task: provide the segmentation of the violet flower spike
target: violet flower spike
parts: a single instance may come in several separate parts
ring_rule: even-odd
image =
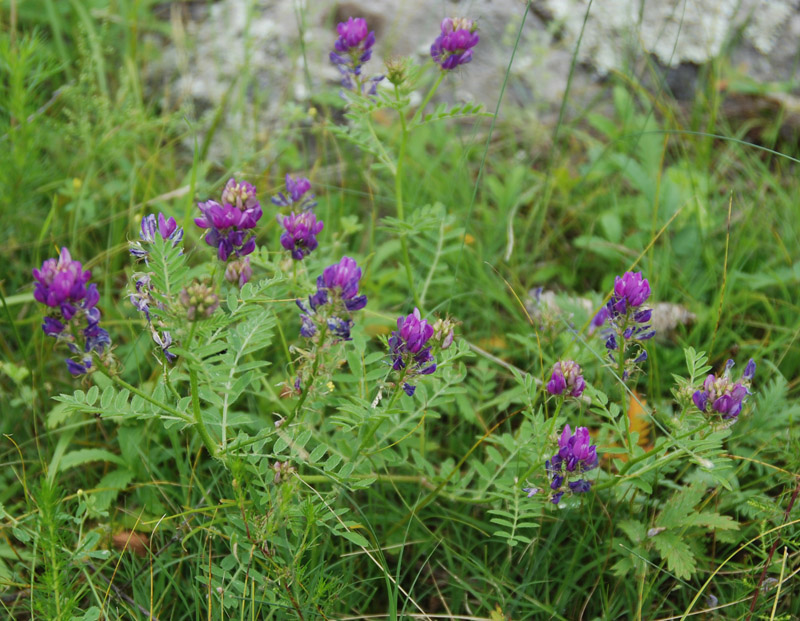
[[[584,473],[598,467],[597,447],[591,444],[591,439],[588,429],[584,427],[578,427],[573,434],[570,425],[566,424],[558,441],[558,452],[549,460],[545,462],[546,471],[551,481],[550,487],[554,493],[550,501],[557,505],[564,493],[568,490],[572,493],[585,493],[589,491],[592,483],[581,477]],[[572,480],[576,476],[580,477]]]
[[[226,185],[221,194],[222,204],[212,200],[197,204],[202,216],[195,219],[195,224],[201,228],[209,230],[205,237],[206,243],[217,249],[218,258],[224,262],[232,255],[240,258],[252,253],[255,248],[255,237],[247,233],[256,226],[263,213],[253,185],[246,182],[237,183],[232,177]]]
[[[63,247],[58,259],[48,259],[43,262],[41,269],[33,269],[32,273],[36,281],[34,291],[34,298],[41,303],[53,308],[60,307],[66,316],[70,311],[65,311],[65,306],[69,307],[85,299],[87,294],[86,284],[92,275],[89,270],[83,271],[80,261],[73,261],[67,248]],[[73,311],[67,319],[71,318]]]
[[[734,361],[729,360],[722,375],[718,377],[713,374],[709,374],[704,381],[702,389],[695,391],[692,395],[692,401],[701,413],[708,415],[717,414],[721,416],[723,420],[735,420],[741,411],[746,400],[750,393],[749,386],[755,374],[756,366],[755,362],[750,359],[739,381],[735,383],[731,377],[731,370]]]
[[[333,336],[342,340],[350,340],[350,332],[354,322],[349,317],[349,313],[364,308],[367,302],[366,296],[358,294],[359,283],[362,273],[355,260],[349,257],[343,257],[339,263],[328,266],[317,279],[317,291],[308,297],[308,302],[298,299],[296,303],[301,312],[301,335],[307,338],[313,337],[323,327]]]
[[[130,253],[139,259],[144,259],[146,263],[149,252],[145,247],[145,244],[153,243],[157,235],[166,241],[171,241],[173,247],[177,247],[181,242],[183,238],[183,228],[178,227],[177,223],[173,217],[166,219],[163,213],[159,213],[157,218],[155,214],[149,214],[142,219],[139,236],[141,241],[130,242]]]
[[[575,362],[571,360],[557,362],[554,366],[550,381],[547,382],[546,387],[547,391],[552,395],[565,395],[577,398],[581,396],[585,388],[585,382],[579,365]]]
[[[329,58],[338,68],[342,76],[341,83],[346,89],[356,91],[364,95],[374,95],[377,90],[377,85],[383,78],[383,76],[377,76],[366,80],[362,74],[362,65],[370,60],[375,39],[374,31],[369,31],[366,20],[362,18],[354,18],[350,17],[347,22],[342,22],[337,25],[337,31],[339,35],[334,45],[334,50],[330,54]]]
[[[298,214],[292,213],[282,219],[282,224],[285,230],[280,239],[281,245],[290,252],[293,259],[298,261],[302,260],[318,247],[316,236],[322,231],[325,224],[321,221],[317,221],[315,214],[311,211],[305,211]]]
[[[272,203],[281,207],[290,207],[299,204],[301,211],[310,211],[317,205],[314,194],[310,193],[311,183],[307,178],[301,177],[293,178],[287,173],[285,177],[286,189],[286,193],[280,192],[271,198]]]
[[[472,59],[474,49],[481,37],[476,33],[477,27],[474,21],[466,18],[445,18],[440,25],[441,33],[431,46],[430,51],[433,60],[445,71],[449,71],[461,65],[469,63]]]
[[[416,307],[413,312],[405,317],[400,316],[397,320],[398,330],[393,332],[388,342],[392,358],[392,366],[395,371],[404,370],[403,378],[407,380],[419,375],[429,375],[436,371],[436,362],[428,343],[434,334],[434,329],[426,320],[422,319],[419,311]],[[414,395],[415,387],[406,381],[403,387],[406,393],[410,396]]]

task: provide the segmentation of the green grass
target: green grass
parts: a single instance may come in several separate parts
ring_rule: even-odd
[[[719,94],[710,84],[686,113],[662,90],[648,92],[634,76],[616,76],[607,85],[616,110],[611,118],[586,110],[558,122],[548,148],[536,143],[523,111],[506,111],[503,117],[431,122],[410,134],[401,184],[405,215],[397,222],[395,181],[385,166],[332,131],[343,115],[336,85],[314,97],[314,114],[287,99],[285,126],[257,145],[243,132],[224,161],[209,160],[209,143],[187,108],[164,108],[144,88],[144,69],[153,59],[140,35],[169,31],[151,14],[156,2],[42,2],[21,3],[3,3],[0,42],[0,168],[3,212],[0,335],[0,608],[9,618],[263,619],[431,615],[483,618],[672,618],[708,607],[707,595],[718,598],[720,618],[746,618],[772,544],[781,538],[766,575],[785,581],[759,595],[752,618],[787,618],[800,615],[796,510],[784,516],[797,486],[800,347],[800,227],[796,145],[777,142],[776,120],[763,120],[760,145],[747,141],[749,127],[729,126],[719,112]],[[213,195],[235,170],[257,185],[265,211],[257,239],[267,250],[256,262],[256,279],[271,278],[280,262],[279,230],[267,197],[282,187],[284,172],[309,171],[325,226],[309,275],[349,252],[365,267],[363,287],[370,300],[355,336],[357,351],[377,352],[395,317],[412,311],[415,293],[426,314],[449,312],[459,323],[462,356],[420,387],[422,398],[399,400],[405,418],[376,432],[368,459],[348,454],[348,444],[365,439],[354,414],[338,401],[344,395],[374,396],[374,387],[359,380],[357,354],[335,376],[331,399],[314,398],[301,427],[311,430],[306,449],[323,445],[341,464],[292,454],[299,474],[274,484],[275,445],[255,445],[251,458],[222,464],[208,456],[196,435],[151,418],[117,420],[54,410],[53,396],[92,386],[72,379],[40,327],[41,311],[33,301],[30,270],[65,245],[91,269],[124,380],[150,394],[162,381],[144,324],[126,300],[131,267],[127,247],[145,213],[162,210],[184,224],[188,259],[194,266],[207,256],[199,231],[191,222],[195,201]],[[588,382],[612,396],[620,389],[604,363],[602,343],[564,328],[534,330],[519,301],[536,285],[601,301],[617,274],[636,268],[650,278],[654,300],[680,303],[696,315],[695,322],[648,346],[649,361],[635,388],[657,415],[649,421],[650,439],[671,435],[673,374],[686,375],[684,347],[707,351],[715,371],[729,358],[760,363],[753,396],[709,473],[688,459],[665,463],[642,477],[652,494],[626,483],[592,494],[561,511],[521,492],[525,479],[540,476],[556,420],[589,426],[606,440],[612,436],[602,416],[567,405],[558,420],[535,385],[561,356],[580,360]],[[272,364],[233,409],[252,435],[292,409],[276,385],[295,375],[289,345],[299,345],[296,307],[279,301],[267,307],[282,328],[257,355]],[[663,523],[694,559],[696,572],[662,560],[646,530]],[[739,530],[665,520],[666,510],[700,489],[689,510],[730,516]],[[244,118],[251,75],[244,71],[216,115]],[[375,116],[374,132],[396,154],[401,131],[391,111]],[[147,537],[140,554],[120,551],[133,531]],[[298,295],[287,280],[268,291],[280,301]],[[399,239],[407,231],[408,267]],[[426,407],[435,390],[443,393],[434,407]],[[590,318],[574,316],[578,330]],[[724,58],[711,71],[727,71]]]

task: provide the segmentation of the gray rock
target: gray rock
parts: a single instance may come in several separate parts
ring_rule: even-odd
[[[407,54],[425,62],[442,17],[462,14],[478,20],[481,38],[472,63],[450,74],[438,95],[444,100],[474,100],[494,109],[526,5],[522,0],[480,0],[431,3],[426,0],[350,0],[346,1],[222,0],[211,3],[173,3],[168,11],[173,35],[167,40],[155,40],[164,53],[149,69],[150,94],[162,97],[167,106],[187,105],[198,119],[200,128],[208,127],[219,105],[226,104],[222,127],[213,142],[212,157],[222,158],[245,139],[258,143],[283,127],[288,102],[305,102],[314,90],[337,91],[339,75],[326,57],[336,37],[335,23],[349,16],[365,16],[378,39],[368,73],[383,73],[381,58]],[[692,99],[698,66],[726,50],[739,70],[758,81],[793,80],[800,47],[800,0],[594,0],[586,17],[589,0],[535,0],[528,13],[507,86],[503,109],[524,109],[527,115],[546,121],[554,119],[565,92],[573,54],[583,29],[568,101],[578,108],[590,101],[610,72],[623,71],[645,76],[649,73],[643,61],[649,58],[664,69],[664,80],[678,99]]]

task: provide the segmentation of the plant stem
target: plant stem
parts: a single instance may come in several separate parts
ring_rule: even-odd
[[[284,424],[290,424],[300,411],[307,398],[312,385],[316,376],[321,358],[320,353],[324,345],[325,339],[327,332],[327,322],[323,322],[320,334],[310,377],[306,380],[306,384],[299,400],[294,410],[291,415],[287,417]]]
[[[407,374],[407,366],[406,366],[397,384],[390,400],[385,410],[387,412],[391,409],[403,389],[404,380]],[[362,451],[374,436],[383,421],[383,418],[379,418],[368,431],[364,439],[359,446],[359,452]]]
[[[395,172],[395,196],[397,213],[397,217],[400,222],[405,222],[402,190],[403,172],[403,168],[408,136],[408,129],[402,109],[399,113],[401,125],[401,139]],[[400,240],[409,288],[414,300],[416,306],[421,307],[419,296],[414,286],[413,272],[412,270],[408,248],[408,242],[406,234],[401,234]],[[395,85],[395,95],[398,101],[400,98],[399,89]]]
[[[442,70],[421,104],[418,108],[411,120],[411,124],[413,124],[421,118],[425,108],[430,101],[445,77],[446,72]]]
[[[190,379],[192,404],[194,416],[194,421],[196,425],[198,433],[211,456],[215,458],[219,458],[219,451],[218,447],[214,442],[206,426],[202,416],[202,412],[200,407],[197,377],[197,373],[194,367],[188,364]]]

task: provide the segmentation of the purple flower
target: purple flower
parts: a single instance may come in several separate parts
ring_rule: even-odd
[[[594,468],[598,465],[598,459],[595,446],[591,444],[591,438],[587,427],[578,427],[572,434],[569,424],[566,424],[559,439],[559,448],[558,455],[565,462],[567,471],[572,472],[577,469],[580,472],[585,472]]]
[[[155,343],[161,348],[162,352],[170,363],[177,359],[177,355],[169,351],[169,347],[173,346],[173,340],[169,331],[165,331],[160,334],[155,330],[153,330],[152,337]]]
[[[328,318],[327,321],[328,330],[336,337],[343,340],[351,340],[351,330],[354,322],[350,319],[343,319],[334,316]]]
[[[255,238],[251,234],[248,238],[248,232],[255,227],[262,214],[262,210],[257,198],[255,187],[247,182],[237,183],[232,177],[223,189],[221,197],[222,203],[211,200],[197,204],[202,216],[195,219],[195,223],[201,228],[210,230],[205,237],[206,244],[217,248],[220,261],[227,261],[229,256],[243,257],[251,253],[255,248]]]
[[[592,483],[581,477],[584,473],[598,467],[597,447],[591,444],[591,439],[588,429],[584,427],[578,427],[573,434],[568,423],[564,428],[558,442],[558,452],[549,460],[545,462],[546,471],[551,481],[550,486],[554,493],[550,500],[557,505],[566,489],[573,493],[587,493],[590,489]],[[580,478],[572,480],[576,476]]]
[[[436,368],[435,360],[428,343],[434,334],[434,329],[426,320],[422,319],[419,311],[416,307],[412,314],[397,319],[397,330],[393,332],[388,342],[392,357],[393,369],[397,371],[405,369],[403,377],[409,379],[415,376],[432,374]],[[413,395],[416,386],[405,383],[404,388],[409,397]]]
[[[44,261],[41,270],[33,269],[33,275],[36,280],[34,294],[35,299],[44,304],[50,309],[42,324],[42,330],[48,336],[56,338],[59,343],[65,344],[72,354],[84,354],[80,362],[67,359],[68,370],[74,375],[79,375],[88,371],[92,364],[92,352],[102,355],[111,342],[108,332],[99,326],[101,313],[96,307],[99,300],[99,292],[96,284],[86,285],[92,273],[83,270],[80,262],[72,260],[69,251],[63,247],[58,259],[52,258]]]
[[[590,335],[600,328],[604,325],[609,316],[608,310],[606,306],[603,306],[597,313],[593,318],[590,324],[589,331]]]
[[[550,381],[546,383],[546,388],[549,393],[553,395],[562,395],[566,392],[568,396],[576,397],[580,397],[585,388],[585,382],[581,372],[580,366],[575,362],[571,360],[557,362],[554,366]]]
[[[56,337],[60,335],[65,330],[65,326],[62,322],[57,319],[52,317],[46,316],[43,323],[42,328],[44,333],[48,336]]]
[[[295,180],[287,173],[285,177],[286,185],[286,193],[280,192],[270,200],[276,205],[283,207],[290,207],[299,203],[302,211],[308,211],[312,209],[316,206],[315,198],[314,194],[309,192],[311,185],[309,180],[304,177],[299,177]]]
[[[460,65],[468,63],[472,60],[473,52],[472,48],[479,42],[479,36],[476,32],[477,26],[473,21],[465,18],[445,18],[441,23],[441,33],[432,45],[430,50],[432,58],[444,70],[449,71]]]
[[[54,308],[59,307],[65,318],[69,320],[75,313],[74,305],[87,299],[87,295],[96,304],[98,298],[96,288],[91,292],[87,289],[86,284],[91,276],[91,271],[83,271],[80,261],[73,261],[67,248],[63,247],[58,259],[52,258],[44,261],[41,268],[32,270],[33,275],[36,280],[34,292],[34,298],[41,303]]]
[[[308,304],[299,299],[295,302],[302,312],[301,317],[302,324],[300,332],[302,336],[309,338],[317,334],[319,328],[323,327],[337,338],[350,341],[350,331],[354,323],[349,317],[349,313],[364,308],[367,301],[366,296],[357,294],[362,271],[351,257],[343,257],[339,263],[327,267],[317,279],[317,291],[308,297]]]
[[[348,311],[360,310],[365,306],[367,301],[366,296],[357,294],[362,271],[354,259],[344,256],[339,263],[327,267],[317,281],[318,292],[324,290],[335,293],[343,302]]]
[[[85,352],[89,353],[93,351],[101,355],[106,347],[111,345],[111,341],[110,336],[106,330],[99,327],[99,323],[96,321],[89,324],[83,332],[85,339]]]
[[[66,359],[66,364],[69,372],[74,376],[79,376],[88,372],[92,365],[92,359],[90,356],[86,356],[81,359],[81,362],[77,362],[71,359]]]
[[[334,45],[335,50],[330,53],[330,59],[337,67],[342,75],[342,85],[349,90],[355,90],[363,94],[372,95],[376,93],[378,83],[382,80],[384,76],[379,76],[368,79],[364,79],[361,72],[363,64],[370,60],[375,39],[374,31],[369,31],[366,20],[362,18],[354,18],[350,17],[347,22],[342,22],[337,25],[337,31],[339,36]]]
[[[755,374],[756,368],[756,364],[753,359],[750,359],[741,378],[748,381],[752,381]]]
[[[527,488],[523,488],[523,492],[526,492],[528,498],[532,498],[534,495],[538,494],[541,490],[540,488],[534,487],[525,487]]]
[[[280,239],[281,245],[287,250],[291,252],[292,257],[296,260],[301,260],[319,246],[316,237],[324,227],[323,221],[317,221],[315,214],[311,211],[305,211],[298,214],[292,213],[288,216],[282,218],[282,224],[285,230]]]
[[[650,297],[651,291],[648,280],[643,277],[641,272],[627,272],[622,276],[615,277],[614,292],[607,305],[608,312],[611,317],[617,317],[621,315],[625,315],[628,310],[637,311],[642,304]],[[644,321],[649,321],[649,314]]]
[[[741,411],[744,402],[749,394],[749,387],[755,373],[755,363],[751,358],[738,382],[733,382],[730,376],[730,372],[734,361],[728,360],[724,373],[719,377],[713,374],[709,374],[703,384],[702,389],[694,392],[692,396],[693,402],[700,411],[705,414],[717,413],[725,420],[735,419]]]
[[[153,214],[149,214],[142,219],[140,231],[140,241],[130,242],[130,253],[140,259],[147,261],[148,253],[143,244],[154,243],[157,233],[164,241],[172,241],[173,248],[178,246],[183,238],[183,229],[177,226],[175,219],[171,216],[168,221],[163,213],[159,213],[157,217]]]

